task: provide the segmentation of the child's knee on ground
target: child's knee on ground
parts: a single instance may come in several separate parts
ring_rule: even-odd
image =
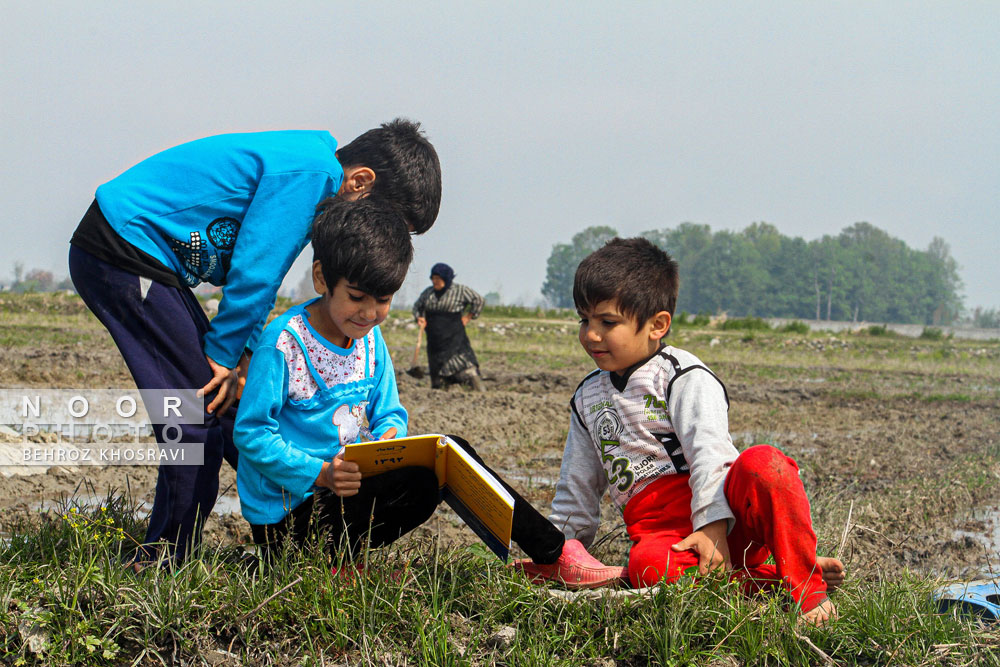
[[[761,444],[753,446],[742,452],[733,464],[730,474],[745,474],[751,482],[764,490],[776,489],[781,490],[787,489],[790,484],[801,484],[798,472],[798,467],[794,460],[788,457],[775,447]]]

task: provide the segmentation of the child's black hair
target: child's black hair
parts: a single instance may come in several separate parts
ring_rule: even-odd
[[[342,277],[362,291],[375,296],[389,296],[399,290],[407,274],[413,254],[411,238],[405,221],[397,208],[387,203],[369,199],[350,201],[329,198],[320,204],[313,224],[312,243],[315,261],[319,261],[328,290],[332,290]]]
[[[420,124],[403,118],[398,118],[362,134],[336,151],[337,158],[343,167],[362,166],[372,169],[376,177],[369,197],[390,202],[401,210],[405,219],[417,234],[427,231],[433,224],[438,214],[441,197],[441,169],[436,151],[420,129]]]
[[[621,313],[637,320],[637,329],[659,311],[668,311],[673,317],[678,291],[679,279],[677,262],[665,252],[647,240],[640,237],[626,239],[615,238],[608,241],[603,247],[586,257],[577,268],[574,280],[573,297],[577,310],[590,310],[603,301],[615,300]]]

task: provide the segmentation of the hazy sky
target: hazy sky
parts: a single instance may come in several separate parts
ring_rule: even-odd
[[[458,280],[482,291],[499,290],[506,301],[537,299],[551,248],[589,225],[609,224],[626,236],[691,221],[733,231],[766,220],[785,234],[811,240],[864,220],[923,250],[936,235],[949,241],[965,282],[966,306],[1000,307],[1000,218],[1000,2],[679,3],[311,2],[30,3],[0,0],[0,174],[0,282],[10,281],[15,260],[65,276],[68,239],[99,185],[145,157],[174,144],[216,133],[291,128],[327,128],[342,142],[399,114],[421,121],[443,161],[444,193],[439,221],[417,243],[416,261],[399,300],[410,300],[427,284],[430,265],[443,260],[455,268]],[[301,257],[285,285],[298,283],[306,265]]]

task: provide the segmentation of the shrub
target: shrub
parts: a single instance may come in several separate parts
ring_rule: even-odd
[[[694,326],[707,326],[710,321],[710,315],[703,313],[699,313],[689,322]]]
[[[795,320],[784,325],[779,331],[786,333],[807,334],[811,331],[809,325],[799,320]]]
[[[770,324],[761,318],[751,317],[741,318],[728,319],[722,323],[721,328],[723,330],[762,331],[766,331],[771,329]]]
[[[941,329],[932,327],[925,327],[919,337],[920,339],[936,341],[943,340],[945,336]]]
[[[869,336],[882,337],[887,337],[896,336],[895,332],[888,329],[887,325],[873,325],[868,327],[865,331]]]

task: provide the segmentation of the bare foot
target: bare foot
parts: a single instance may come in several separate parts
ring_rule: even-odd
[[[824,601],[809,611],[801,614],[798,622],[819,627],[837,619],[838,613],[835,606],[828,597]]]
[[[845,566],[839,559],[831,557],[821,557],[817,556],[816,562],[821,571],[823,580],[827,585],[828,592],[833,592],[845,581],[846,573]]]

